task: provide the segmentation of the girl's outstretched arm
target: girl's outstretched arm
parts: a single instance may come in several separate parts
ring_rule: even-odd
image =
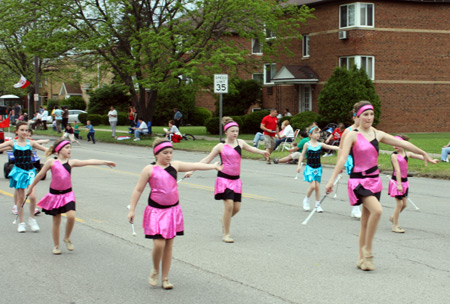
[[[115,167],[116,165],[114,162],[105,160],[98,160],[94,159],[86,160],[82,160],[72,159],[74,160],[70,160],[70,163],[71,167],[79,167],[93,165],[106,165],[110,167]]]
[[[199,162],[195,163],[183,162],[178,161],[174,161],[173,160],[172,165],[178,172],[184,172],[196,170],[211,170],[215,169],[219,171],[223,170],[224,164],[220,165],[219,162],[217,162],[213,164],[207,164]]]
[[[12,140],[8,141],[7,141],[1,144],[0,145],[0,152],[1,152],[12,149],[13,148],[13,144],[14,144]]]
[[[200,163],[204,163],[209,164],[221,151],[221,147],[222,149],[223,145],[222,143],[218,143],[207,156],[201,160],[200,159]],[[187,171],[184,176],[185,178],[189,178],[193,173],[194,170],[189,171],[188,169],[188,173]],[[182,172],[186,172],[184,171],[179,171]]]
[[[414,153],[410,152],[406,152],[407,156],[410,158],[418,159],[420,160],[424,160],[424,156],[422,155],[421,155]],[[437,159],[433,159],[437,162],[436,163],[440,161]],[[434,163],[436,162],[431,162]]]
[[[144,191],[145,187],[151,176],[153,167],[152,165],[147,165],[141,172],[138,182],[133,191],[130,204],[130,210],[128,214],[128,219],[130,223],[134,222],[135,213],[135,209],[141,196],[143,191]]]
[[[426,167],[428,162],[435,164],[439,161],[433,159],[424,151],[413,144],[407,141],[397,139],[393,136],[382,131],[377,130],[377,136],[379,139],[379,141],[392,146],[396,146],[401,147],[404,149],[423,156],[423,159]]]
[[[47,172],[49,170],[50,170],[54,162],[54,159],[52,158],[46,161],[44,165],[36,176],[34,180],[30,186],[29,187],[26,195],[28,196],[29,195],[33,192],[34,188],[38,182],[42,179]]]
[[[238,139],[238,143],[242,146],[243,149],[249,152],[262,155],[265,157],[269,157],[269,152],[265,151],[266,150],[261,150],[255,147],[253,147],[247,144],[244,140]]]
[[[46,150],[47,152],[47,148],[43,146],[36,141],[31,141],[30,144],[32,147],[32,148],[40,150],[45,152]]]
[[[331,150],[337,151],[339,150],[339,146],[334,146],[326,144],[322,144],[321,146],[326,149]]]

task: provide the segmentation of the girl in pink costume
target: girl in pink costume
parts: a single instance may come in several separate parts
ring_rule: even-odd
[[[33,192],[35,186],[41,180],[48,170],[51,170],[52,176],[49,193],[47,194],[39,201],[38,206],[41,207],[43,212],[53,216],[53,222],[52,233],[54,244],[53,254],[57,255],[61,254],[59,243],[59,239],[61,218],[61,214],[65,212],[67,219],[64,241],[68,250],[73,252],[74,246],[70,240],[70,236],[74,226],[75,220],[75,209],[76,204],[75,196],[72,190],[71,175],[71,168],[92,165],[106,165],[110,167],[115,167],[115,163],[110,161],[100,160],[82,160],[70,159],[71,155],[71,145],[69,141],[65,140],[58,140],[46,153],[47,157],[53,154],[58,156],[55,158],[48,159],[43,167],[37,175],[30,187],[29,193]]]
[[[269,157],[269,152],[258,149],[249,145],[243,140],[237,138],[239,134],[239,125],[229,117],[223,117],[222,122],[226,136],[225,143],[220,143],[215,146],[208,156],[201,160],[202,163],[210,163],[219,154],[225,169],[218,173],[215,185],[215,200],[224,200],[224,212],[222,220],[223,236],[222,240],[227,243],[233,243],[234,241],[230,234],[230,230],[231,218],[239,212],[241,204],[242,184],[240,177],[241,151],[243,149],[247,151]],[[190,177],[193,172],[189,172],[184,176]]]
[[[223,166],[216,164],[188,163],[177,161],[172,161],[173,155],[173,147],[169,140],[158,138],[153,142],[153,150],[156,160],[156,164],[146,166],[142,171],[138,182],[132,194],[129,214],[128,219],[130,223],[134,223],[135,213],[135,209],[141,195],[144,190],[147,183],[150,185],[151,191],[146,208],[144,213],[143,226],[146,238],[153,239],[154,247],[152,251],[153,267],[149,279],[149,284],[153,286],[157,286],[160,264],[162,264],[162,287],[165,289],[172,289],[173,285],[169,282],[168,277],[171,263],[173,242],[175,235],[184,235],[184,224],[182,211],[179,202],[179,198],[177,186],[177,172],[184,172],[192,170],[221,170]]]
[[[422,155],[426,165],[428,161],[434,163],[438,162],[428,156],[428,154],[411,143],[397,139],[386,133],[375,129],[372,126],[374,118],[374,109],[370,102],[362,101],[356,106],[356,115],[359,119],[360,124],[357,131],[350,132],[344,139],[338,161],[331,178],[326,187],[327,193],[331,193],[333,188],[333,182],[342,170],[350,152],[353,157],[354,163],[348,184],[348,191],[351,205],[357,205],[362,204],[361,228],[359,239],[359,254],[357,267],[365,271],[369,271],[374,270],[372,247],[373,239],[381,216],[382,210],[379,200],[382,188],[382,185],[377,165],[378,159],[378,143],[382,142],[389,145],[398,146]]]
[[[393,167],[393,172],[392,177],[389,183],[388,194],[396,199],[396,206],[393,214],[389,219],[393,224],[392,231],[396,233],[403,233],[406,231],[399,226],[398,225],[399,215],[406,207],[409,187],[408,176],[408,158],[413,158],[423,160],[423,156],[410,152],[405,151],[403,148],[394,146],[395,151],[391,155],[391,159]],[[409,141],[409,137],[406,135],[398,135],[394,138],[401,140]]]

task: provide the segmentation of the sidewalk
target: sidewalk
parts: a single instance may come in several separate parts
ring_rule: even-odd
[[[205,135],[195,135],[195,138],[198,139],[212,141],[217,141],[218,143],[219,139],[218,138]],[[441,154],[432,153],[428,153],[431,157],[440,159]],[[383,150],[380,150],[379,152],[385,154],[390,154],[394,151]],[[96,129],[96,131],[101,131],[112,132],[111,129]],[[128,131],[116,130],[116,133],[122,133],[129,134]],[[252,144],[252,140],[246,140],[247,143],[251,145]],[[156,133],[153,133],[153,135],[156,135]],[[163,134],[160,134],[160,136],[163,136]]]

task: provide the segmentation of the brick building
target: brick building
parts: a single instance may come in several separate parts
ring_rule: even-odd
[[[360,68],[364,68],[373,81],[382,104],[382,116],[378,128],[392,132],[450,131],[450,1],[380,1],[360,2],[338,1],[312,1],[290,0],[290,4],[307,5],[315,9],[314,14],[317,19],[309,19],[307,24],[301,27],[302,41],[293,41],[292,45],[293,57],[281,56],[271,63],[261,63],[261,69],[252,75],[248,74],[244,78],[262,79],[264,85],[262,107],[266,108],[275,107],[279,109],[289,108],[292,114],[304,111],[318,111],[318,94],[337,66],[350,66],[355,64]],[[248,43],[249,53],[253,56],[258,56],[257,40]],[[200,99],[198,106],[204,103]],[[211,109],[211,103],[206,106]]]

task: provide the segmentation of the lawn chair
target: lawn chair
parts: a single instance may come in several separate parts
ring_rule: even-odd
[[[296,129],[294,133],[294,137],[292,138],[288,138],[278,146],[276,151],[280,151],[279,152],[286,150],[284,149],[288,150],[289,148],[289,144],[291,144],[296,141],[296,139],[299,133],[300,133],[300,129]]]

